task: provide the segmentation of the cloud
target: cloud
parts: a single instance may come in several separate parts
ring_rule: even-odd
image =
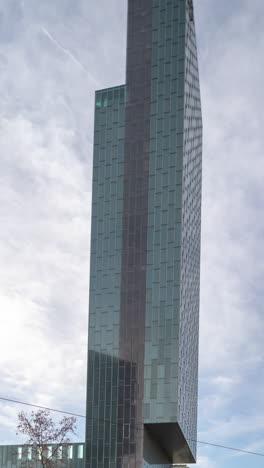
[[[119,26],[120,18],[125,19],[126,5],[114,13],[105,0],[103,10],[112,21],[108,28],[101,28],[101,4],[93,7],[93,17],[87,1],[65,1],[61,6],[48,0],[38,5],[32,0],[24,2],[13,0],[0,6],[0,96],[1,100],[0,131],[1,170],[0,177],[1,230],[0,237],[0,310],[0,345],[1,395],[83,414],[85,409],[89,267],[89,250],[94,93],[95,89],[122,81],[124,73],[124,51],[120,47],[120,36],[125,40],[125,20]],[[0,443],[18,442],[15,432],[17,411],[22,407],[1,402]],[[106,53],[109,63],[112,58],[115,62],[106,73],[102,73]],[[80,419],[78,440],[84,439],[84,420]],[[111,31],[114,24],[116,32]]]
[[[1,212],[1,225],[6,227],[1,234],[0,257],[5,268],[0,271],[1,283],[0,310],[5,311],[1,316],[0,339],[2,381],[1,394],[41,405],[46,405],[74,411],[84,412],[87,335],[86,331],[88,299],[87,288],[89,273],[88,263],[89,251],[89,217],[90,195],[88,191],[84,167],[77,157],[71,144],[72,136],[64,129],[58,128],[51,122],[40,128],[21,118],[1,121],[1,154],[6,155],[2,161],[5,177],[1,184],[0,195],[4,207]],[[75,400],[76,385],[80,400]],[[47,158],[48,153],[53,158]]]
[[[263,38],[259,33],[263,27],[263,5],[260,1],[246,2],[210,2],[206,0],[196,5],[196,25],[198,30],[204,130],[202,246],[200,345],[200,374],[199,439],[246,449],[263,431],[260,415],[263,411],[263,402],[260,393],[264,383],[263,374],[263,316],[262,312],[263,290],[263,269],[262,240],[264,228],[262,210],[264,201],[262,183],[264,170],[263,159],[263,117],[262,113],[263,89],[261,85],[263,64],[262,54]],[[232,452],[211,448],[210,455],[217,465],[239,466],[232,458]],[[203,454],[209,449],[200,446],[199,452]],[[245,463],[249,461],[245,455]]]
[[[69,50],[64,48],[61,44],[59,44],[57,40],[54,39],[54,38],[45,27],[41,26],[41,29],[44,34],[50,39],[52,43],[64,53],[78,66],[85,72],[87,73],[87,71],[83,65],[80,62]]]

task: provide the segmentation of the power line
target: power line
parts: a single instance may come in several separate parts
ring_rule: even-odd
[[[7,398],[1,397],[0,396],[0,400],[4,401],[9,402],[15,403],[32,407],[37,407],[35,408],[43,409],[51,411],[74,416],[84,418],[86,418],[86,416],[79,414],[61,410],[47,407],[34,404],[28,403],[21,401]]]
[[[0,401],[10,402],[18,404],[37,408],[64,414],[68,414],[69,415],[86,419],[86,417],[87,416],[76,413],[61,410],[43,406],[29,403],[18,400],[10,399],[11,398],[0,397]],[[234,451],[250,455],[252,455],[264,457],[264,453],[261,453],[250,451],[245,450],[223,445],[212,443],[207,442],[188,438],[188,441],[215,447]],[[112,421],[104,420],[100,420],[106,422],[110,422]]]
[[[230,450],[240,452],[247,454],[260,456],[264,457],[264,453],[261,453],[250,451],[240,449],[227,446],[206,442],[198,440],[191,439],[187,439],[187,440],[211,446]]]

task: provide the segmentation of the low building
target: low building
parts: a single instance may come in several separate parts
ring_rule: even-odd
[[[40,468],[40,463],[36,462],[32,459],[32,448],[21,445],[0,445],[0,468]],[[57,468],[85,468],[84,457],[85,450],[83,441],[78,443],[73,443],[65,444],[62,451],[58,450],[57,454],[53,459]],[[169,468],[173,466],[179,468],[189,468],[185,465],[150,465],[146,462],[144,462],[144,468]],[[52,452],[52,448],[56,447],[56,445],[51,445],[46,448]]]
[[[0,468],[24,468],[36,466],[36,468],[40,468],[40,463],[34,461],[32,455],[32,447],[26,447],[22,445],[4,445],[0,447]],[[80,442],[78,443],[73,443],[65,444],[62,449],[59,449],[53,459],[56,464],[55,466],[59,468],[84,468],[84,443]],[[56,445],[51,445],[46,448],[52,454]]]

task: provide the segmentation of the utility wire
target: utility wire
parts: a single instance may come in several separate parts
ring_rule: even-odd
[[[34,404],[27,403],[22,401],[12,399],[1,397],[0,396],[0,400],[4,401],[9,402],[15,403],[32,407],[34,407],[51,411],[74,416],[84,418],[86,418],[86,416],[80,414],[64,411],[57,409],[46,407]]]
[[[264,453],[261,453],[250,451],[240,449],[227,446],[220,445],[218,444],[210,443],[198,440],[191,439],[187,439],[187,440],[211,446],[230,450],[240,452],[247,454],[260,456],[264,457]]]
[[[61,410],[47,407],[29,403],[18,400],[11,399],[3,397],[0,397],[1,402],[2,401],[20,404],[20,405],[24,405],[41,409],[43,409],[59,413],[65,414],[86,419],[86,417],[87,416],[76,413]],[[186,440],[191,441],[197,443],[215,447],[225,449],[242,453],[250,455],[252,455],[264,457],[264,453],[260,453],[236,448],[207,442],[193,439],[188,439]],[[102,420],[102,421],[106,422],[110,422],[112,421]]]

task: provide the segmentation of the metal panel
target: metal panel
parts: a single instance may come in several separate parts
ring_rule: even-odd
[[[121,289],[120,332],[119,356],[126,369],[128,379],[126,383],[120,379],[119,384],[120,393],[119,398],[119,420],[124,424],[124,432],[119,432],[117,467],[141,468],[143,457],[143,409],[144,387],[144,361],[146,282],[147,240],[148,206],[148,177],[151,73],[152,17],[152,0],[129,0],[128,5],[127,76],[126,87],[127,91],[126,108],[125,135],[124,185],[123,196],[123,231]],[[124,396],[127,391],[127,400]]]

